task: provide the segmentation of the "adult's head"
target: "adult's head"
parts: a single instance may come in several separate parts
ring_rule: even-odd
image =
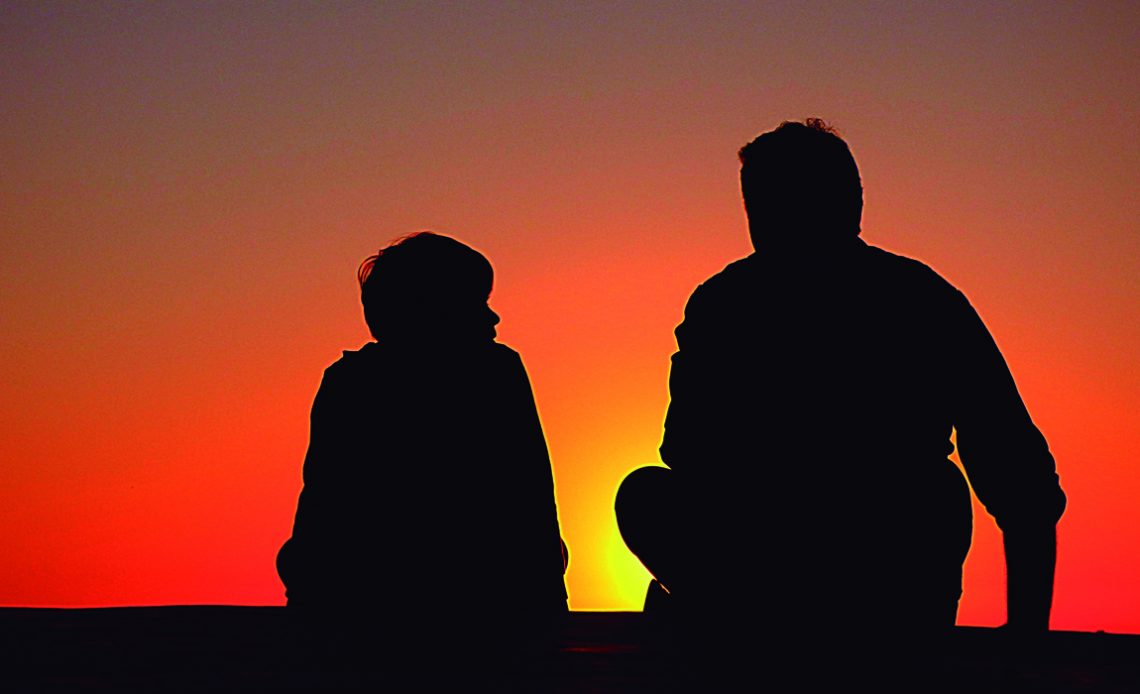
[[[739,151],[742,191],[754,248],[818,247],[834,240],[853,238],[859,234],[862,209],[862,188],[857,165],[846,143],[821,119],[809,118],[802,122],[784,122],[774,130],[758,136]]]
[[[400,238],[364,261],[358,271],[365,319],[373,336],[379,340],[428,341],[443,339],[493,338],[499,318],[487,304],[493,281],[493,270],[488,260],[479,252],[452,238],[430,232],[419,232]]]

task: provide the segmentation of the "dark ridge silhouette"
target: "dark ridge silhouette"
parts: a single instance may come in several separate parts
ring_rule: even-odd
[[[474,633],[494,625],[496,641],[512,638],[534,645],[567,608],[564,581],[566,554],[560,536],[549,457],[527,374],[518,354],[494,340],[499,317],[487,306],[493,278],[491,264],[479,253],[450,237],[424,232],[401,239],[365,261],[359,272],[365,318],[376,341],[349,352],[326,370],[312,408],[310,441],[304,464],[304,481],[292,534],[277,556],[290,610],[308,620],[312,630],[341,646],[416,651],[425,643],[475,642]]]
[[[312,659],[314,635],[304,630],[283,607],[172,606],[147,608],[55,609],[0,609],[0,692],[237,691],[420,691],[627,694],[641,692],[715,692],[706,673],[690,670],[674,645],[658,638],[659,629],[640,613],[571,613],[556,648],[524,658],[501,658],[510,646],[494,640],[490,647],[462,640],[425,650],[429,666],[411,661],[394,668],[384,657]],[[995,629],[956,627],[926,669],[901,683],[906,692],[1140,692],[1140,636],[1054,632],[1029,641]],[[811,656],[809,669],[796,671],[783,667],[752,668],[737,686],[724,691],[810,691],[818,673],[837,668],[830,653],[820,652]],[[900,653],[885,651],[874,654],[861,678],[851,678],[842,691],[881,691],[899,668]],[[470,653],[489,651],[500,656],[484,659],[483,667],[464,669]],[[382,619],[371,625],[378,630],[386,627]],[[789,635],[771,632],[774,641]]]
[[[858,170],[846,143],[821,121],[813,119],[762,134],[740,151],[742,191],[755,253],[726,267],[694,290],[678,328],[669,384],[671,396],[660,453],[666,468],[644,468],[631,473],[619,488],[615,508],[623,538],[657,580],[649,592],[648,605],[681,616],[694,639],[723,638],[712,650],[748,649],[758,631],[801,635],[765,648],[765,662],[815,656],[821,646],[862,659],[879,633],[895,647],[927,648],[924,640],[954,624],[972,523],[969,490],[960,470],[950,460],[952,431],[971,484],[1004,533],[1009,579],[1009,628],[1034,631],[1048,628],[1055,555],[1055,526],[1066,503],[1046,441],[1029,417],[997,345],[964,295],[924,264],[868,245],[859,238],[862,194]]]

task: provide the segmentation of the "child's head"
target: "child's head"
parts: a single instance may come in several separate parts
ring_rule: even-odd
[[[493,281],[493,268],[482,254],[452,238],[428,232],[419,232],[397,240],[365,260],[359,268],[358,275],[366,323],[375,338],[410,340],[438,338],[493,338],[498,318],[487,305]]]

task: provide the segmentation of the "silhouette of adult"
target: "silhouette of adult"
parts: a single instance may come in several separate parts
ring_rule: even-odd
[[[946,457],[953,451],[952,432],[971,485],[1003,531],[1008,572],[1008,627],[1045,630],[1049,620],[1055,559],[1055,526],[1066,504],[1046,441],[1031,420],[994,340],[964,295],[924,264],[868,245],[859,238],[863,193],[857,165],[845,142],[819,119],[784,123],[740,149],[741,183],[754,253],[729,265],[694,290],[678,327],[669,383],[671,396],[660,453],[665,466],[637,469],[623,481],[614,505],[623,539],[655,577],[646,604],[671,605],[688,614],[747,614],[771,631],[881,627],[905,633],[953,625],[972,528],[970,492],[960,470]]]
[[[348,351],[326,370],[312,408],[310,441],[304,464],[304,480],[291,537],[278,554],[278,568],[291,607],[335,621],[359,623],[361,631],[394,634],[406,643],[463,633],[512,632],[527,638],[566,609],[565,552],[560,536],[549,457],[527,374],[518,354],[495,340],[499,317],[487,306],[493,278],[492,266],[482,254],[449,237],[425,232],[402,238],[363,262],[358,274],[365,319],[375,340],[357,351]]]

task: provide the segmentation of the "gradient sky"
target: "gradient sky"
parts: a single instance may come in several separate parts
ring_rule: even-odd
[[[499,337],[523,354],[552,450],[563,529],[573,555],[568,585],[576,609],[637,609],[648,577],[620,542],[611,512],[616,486],[629,469],[657,462],[673,329],[695,284],[750,250],[738,191],[736,149],[784,119],[824,116],[849,140],[866,187],[865,240],[932,265],[971,298],[1003,349],[1032,415],[1050,442],[1071,504],[1061,526],[1054,628],[1140,632],[1140,372],[1140,195],[1140,8],[1134,2],[978,4],[877,3],[756,5],[667,3],[3,3],[0,15],[0,604],[46,606],[199,603],[279,604],[284,600],[272,559],[290,530],[307,438],[308,409],[325,366],[367,340],[354,278],[358,262],[396,236],[425,228],[453,234],[488,254],[498,272],[491,305],[503,316]],[[978,522],[959,622],[994,625],[1004,620],[1003,567],[994,523]]]

